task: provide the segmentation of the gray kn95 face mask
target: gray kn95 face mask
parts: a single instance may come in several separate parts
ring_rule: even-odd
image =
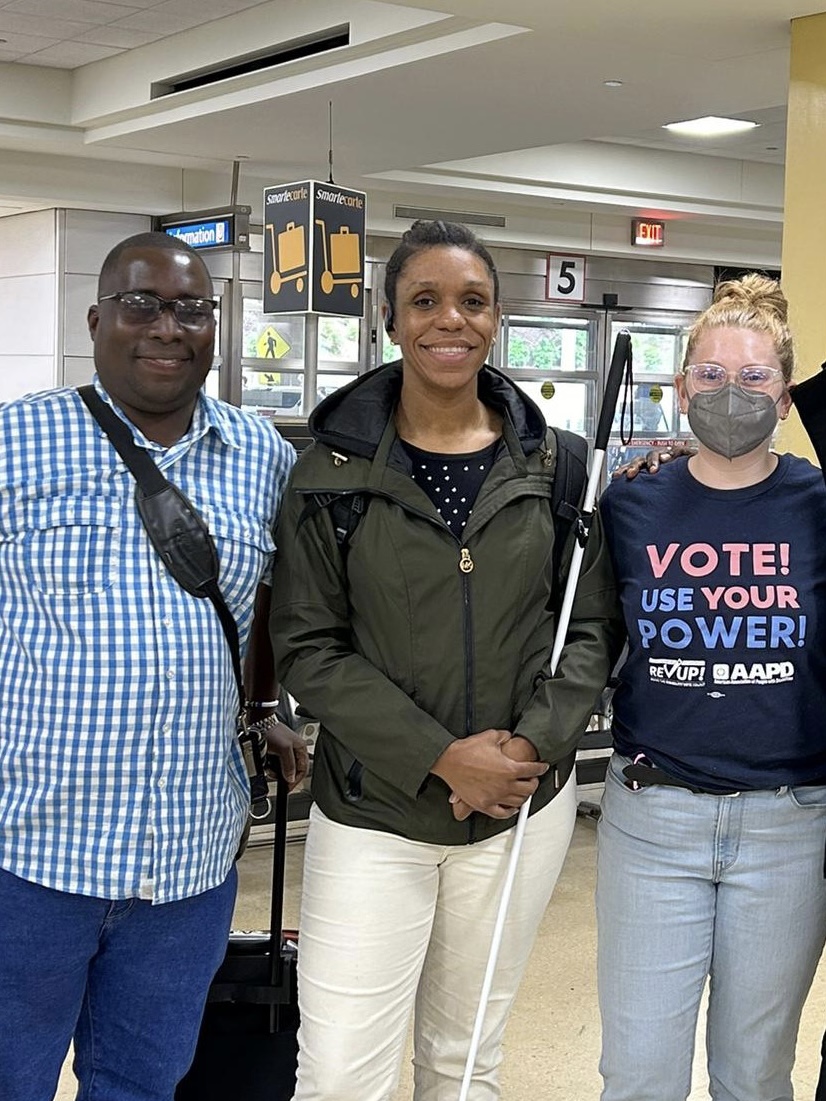
[[[739,457],[753,450],[772,435],[778,420],[777,403],[770,395],[762,393],[747,393],[734,384],[728,384],[719,391],[698,393],[689,398],[688,419],[691,428],[697,439],[712,451],[728,459]]]

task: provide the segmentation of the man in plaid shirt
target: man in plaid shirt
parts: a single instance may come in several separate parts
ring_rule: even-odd
[[[234,858],[248,811],[250,791],[236,736],[237,693],[229,649],[213,605],[182,590],[152,547],[135,508],[135,481],[75,390],[61,389],[27,396],[0,407],[0,1097],[5,1101],[45,1101],[52,1096],[71,1040],[81,1097],[87,1101],[169,1101],[192,1058],[209,982],[224,955],[236,889]],[[130,238],[113,248],[101,270],[97,303],[89,308],[98,394],[125,421],[133,437],[203,516],[218,547],[221,591],[237,623],[252,696],[270,702],[275,685],[270,651],[254,644],[266,638],[266,614],[253,623],[256,604],[267,610],[260,583],[268,581],[274,550],[272,527],[295,453],[268,422],[204,395],[201,387],[212,364],[215,330],[211,280],[200,255],[178,240],[156,232]],[[292,733],[281,727],[272,738],[288,780],[306,771],[306,754]]]

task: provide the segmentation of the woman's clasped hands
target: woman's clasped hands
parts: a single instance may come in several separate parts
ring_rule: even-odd
[[[454,817],[459,821],[466,819],[474,810],[495,818],[512,817],[538,787],[539,777],[545,774],[550,766],[538,760],[535,748],[530,741],[507,730],[492,728],[455,741],[440,755],[430,771],[443,779],[451,789],[450,801]]]

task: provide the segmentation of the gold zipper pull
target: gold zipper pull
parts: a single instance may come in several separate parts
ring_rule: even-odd
[[[468,574],[474,570],[474,563],[467,548],[462,548],[460,554],[459,568],[461,572]]]

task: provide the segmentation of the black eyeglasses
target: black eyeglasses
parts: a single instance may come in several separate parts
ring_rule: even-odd
[[[217,301],[203,298],[181,298],[168,300],[149,292],[120,292],[99,297],[98,302],[109,300],[117,302],[121,315],[127,322],[137,324],[147,324],[156,321],[165,309],[170,309],[179,324],[183,327],[191,329],[202,329],[213,322]]]

